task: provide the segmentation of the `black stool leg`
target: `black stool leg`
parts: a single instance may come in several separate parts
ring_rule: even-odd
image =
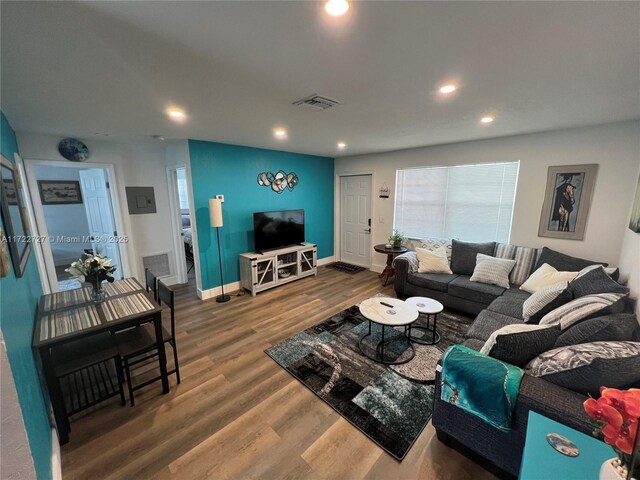
[[[124,359],[125,367],[125,373],[126,375],[129,394],[130,402],[130,406],[133,407],[134,405],[134,396],[131,375],[131,370],[129,364],[128,359]]]
[[[169,342],[173,349],[174,363],[176,375],[177,383],[180,384],[180,377],[178,359],[176,343],[175,338],[174,338],[172,342]]]

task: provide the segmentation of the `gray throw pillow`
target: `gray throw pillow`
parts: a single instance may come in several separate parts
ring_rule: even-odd
[[[477,254],[476,265],[471,276],[470,281],[475,282],[500,286],[506,289],[510,287],[509,282],[509,274],[516,264],[515,260],[499,258],[482,254]]]
[[[640,382],[640,342],[621,341],[619,342],[594,342],[557,348],[543,353],[529,362],[526,367],[526,373],[583,394],[598,395],[601,386],[623,389]]]
[[[573,299],[573,293],[567,281],[563,281],[542,288],[534,293],[523,302],[522,317],[526,323],[539,323],[542,318],[548,313],[565,304]]]
[[[628,313],[621,313],[619,314],[611,314],[585,320],[572,326],[560,335],[555,343],[554,347],[559,347],[601,341],[640,341],[640,325],[634,314]]]
[[[494,331],[480,351],[494,358],[495,358],[517,366],[524,366],[533,358],[548,350],[552,349],[561,332],[558,326],[548,326],[517,324],[511,324]]]
[[[479,253],[484,255],[493,256],[495,248],[495,242],[479,243],[462,242],[454,239],[452,243],[451,269],[453,273],[467,275],[472,275],[476,264],[476,258]]]
[[[534,269],[536,270],[545,263],[549,264],[560,271],[570,271],[574,272],[579,271],[588,266],[595,264],[600,264],[606,267],[607,263],[593,261],[567,255],[553,250],[543,246],[543,249]]]
[[[604,267],[599,266],[595,268],[588,267],[579,272],[575,279],[570,284],[574,292],[575,297],[577,298],[592,294],[605,293],[616,293],[629,294],[629,289],[621,285],[611,278],[605,271]]]

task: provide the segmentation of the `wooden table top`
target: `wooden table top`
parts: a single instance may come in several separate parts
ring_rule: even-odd
[[[376,252],[389,254],[393,255],[397,255],[408,252],[408,248],[403,246],[399,247],[386,248],[384,244],[379,244],[374,246],[374,249]]]

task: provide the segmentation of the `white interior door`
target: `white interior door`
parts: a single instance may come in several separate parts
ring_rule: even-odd
[[[116,230],[108,183],[105,171],[101,169],[84,169],[79,171],[83,201],[89,226],[92,247],[95,254],[113,259],[112,264],[118,268],[112,275],[116,278],[122,278],[121,261],[119,247],[118,234]]]
[[[358,175],[341,177],[341,223],[340,227],[341,245],[340,251],[341,261],[369,268],[371,264],[371,197],[372,175]]]

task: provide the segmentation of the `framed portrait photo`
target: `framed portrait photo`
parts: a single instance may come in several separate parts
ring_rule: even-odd
[[[582,165],[553,166],[548,168],[547,182],[538,235],[542,237],[547,237],[574,240],[583,240],[586,226],[586,222],[594,188],[598,166],[597,164],[586,164]]]

